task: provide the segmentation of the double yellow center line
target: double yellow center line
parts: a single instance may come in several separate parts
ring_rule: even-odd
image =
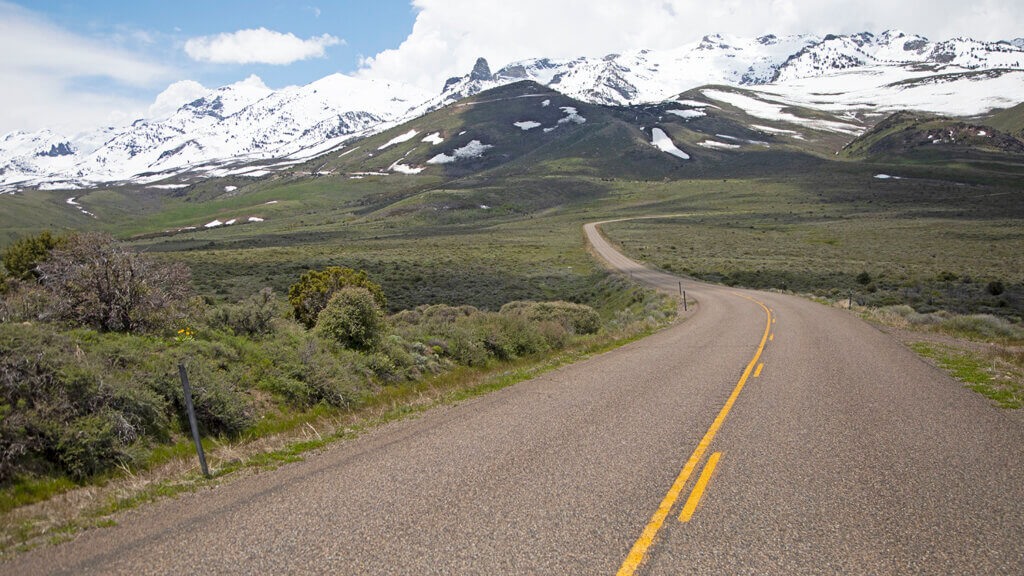
[[[686,463],[639,538],[634,544],[618,572],[617,576],[632,576],[643,561],[647,551],[678,498],[693,471],[697,466],[732,407],[759,359],[768,340],[773,320],[771,312],[766,305],[757,300],[737,293],[732,293],[757,303],[764,309],[766,316],[766,324],[764,333],[754,357],[746,367],[735,388],[716,418]],[[716,453],[709,461],[694,491],[680,516],[680,520],[687,521],[692,514],[709,479],[720,454]]]

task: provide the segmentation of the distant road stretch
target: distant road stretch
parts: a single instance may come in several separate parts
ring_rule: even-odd
[[[789,296],[708,285],[650,270],[618,253],[590,223],[584,228],[595,252],[612,267],[649,286],[676,293],[681,281],[696,306],[677,325],[637,342],[488,395],[385,426],[279,469],[125,513],[114,528],[89,531],[62,546],[38,548],[0,566],[5,574],[694,574],[1024,574],[1024,431],[1018,420],[928,365],[890,337],[846,312]]]

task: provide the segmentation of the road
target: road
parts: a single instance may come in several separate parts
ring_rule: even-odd
[[[1024,431],[1019,421],[933,368],[890,337],[845,312],[789,296],[686,282],[688,295],[699,302],[683,322],[637,342],[491,394],[387,425],[278,469],[125,513],[116,527],[89,531],[62,546],[33,549],[0,567],[4,574],[178,574],[182,573],[413,574],[1024,574]],[[586,231],[597,253],[615,267],[652,286],[675,292],[680,279],[645,268],[618,253],[589,224]]]

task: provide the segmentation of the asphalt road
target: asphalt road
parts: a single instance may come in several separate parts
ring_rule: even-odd
[[[844,312],[793,297],[685,282],[688,296],[700,302],[682,323],[630,345],[488,395],[388,425],[282,468],[125,513],[116,527],[90,531],[61,546],[38,548],[0,566],[4,574],[618,574],[1024,574],[1024,431],[1019,421],[928,365],[890,337]],[[680,279],[646,269],[618,254],[587,226],[596,252],[639,281],[675,292]]]

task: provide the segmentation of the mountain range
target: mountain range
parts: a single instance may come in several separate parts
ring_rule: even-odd
[[[750,118],[784,122],[785,128],[773,127],[779,134],[801,126],[834,134],[838,140],[851,141],[892,112],[906,110],[967,118],[1024,102],[1024,39],[995,43],[962,38],[936,42],[897,30],[880,34],[767,36],[744,38],[716,35],[670,50],[638,50],[627,53],[569,59],[538,58],[513,63],[493,72],[482,57],[467,75],[449,79],[436,95],[396,82],[335,74],[304,86],[270,90],[256,77],[204,93],[165,117],[141,119],[125,127],[106,127],[70,137],[50,131],[10,133],[0,138],[0,192],[34,188],[75,189],[122,182],[174,188],[210,176],[259,177],[291,167],[364,136],[373,135],[490,89],[529,80],[585,103],[615,107],[638,107],[672,101],[690,104],[685,109],[666,112],[681,117],[699,117],[707,106],[729,105],[743,110]]]

